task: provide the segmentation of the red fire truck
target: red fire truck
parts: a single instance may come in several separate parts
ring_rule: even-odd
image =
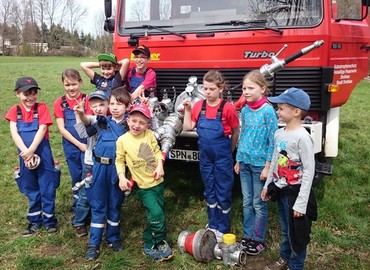
[[[252,69],[270,68],[279,64],[281,68],[273,70],[270,89],[275,96],[290,87],[300,87],[310,94],[312,103],[310,115],[314,121],[305,125],[315,140],[315,151],[320,159],[337,156],[340,108],[347,100],[358,82],[368,75],[368,52],[370,48],[370,32],[367,18],[369,0],[313,0],[309,1],[246,0],[235,1],[215,0],[211,1],[199,0],[118,0],[115,7],[116,13],[112,16],[112,0],[105,0],[105,30],[114,33],[114,52],[119,59],[129,57],[133,48],[139,44],[148,46],[151,51],[150,67],[157,72],[157,89],[167,89],[166,97],[173,98],[174,91],[181,92],[190,85],[197,87],[196,77],[201,81],[202,76],[210,69],[220,69],[232,87],[228,97],[236,101],[241,93],[240,83],[244,75]],[[168,150],[170,159],[197,160],[195,137],[184,132],[177,135],[175,145]]]

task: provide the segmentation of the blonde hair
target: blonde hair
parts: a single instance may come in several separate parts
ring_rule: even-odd
[[[243,77],[243,82],[247,79],[256,84],[262,88],[264,87],[265,89],[264,95],[266,96],[270,94],[269,85],[269,83],[263,74],[258,70],[253,70],[249,72]]]
[[[220,71],[216,70],[210,70],[204,75],[203,80],[204,81],[206,81],[210,83],[214,83],[218,88],[222,88],[225,92],[229,87],[228,83],[225,79],[223,75]]]

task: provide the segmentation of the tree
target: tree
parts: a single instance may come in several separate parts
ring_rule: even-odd
[[[76,28],[77,25],[81,19],[85,16],[87,12],[87,8],[82,8],[79,3],[74,0],[66,0],[63,13],[65,13],[68,19],[67,22],[70,33],[73,33]]]
[[[0,8],[1,8],[0,12],[0,16],[3,18],[1,24],[2,22],[1,28],[1,32],[2,42],[1,46],[3,54],[5,54],[5,39],[7,36],[7,29],[8,21],[10,17],[11,9],[13,0],[1,0],[1,4]]]

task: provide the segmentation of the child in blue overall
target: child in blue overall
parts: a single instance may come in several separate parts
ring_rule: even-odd
[[[196,128],[199,137],[198,141],[199,149],[199,159],[201,176],[205,187],[204,196],[207,202],[208,216],[208,228],[213,231],[216,235],[218,243],[222,241],[223,234],[229,231],[230,223],[230,215],[232,195],[232,189],[234,180],[233,167],[233,160],[232,153],[235,148],[239,134],[239,120],[235,108],[229,103],[222,100],[221,95],[226,88],[227,84],[222,74],[218,71],[214,70],[210,70],[204,75],[203,79],[204,93],[207,100],[201,100],[194,104],[192,110],[190,100],[184,100],[183,104],[185,109],[183,130],[190,130]]]
[[[85,74],[90,78],[90,82],[96,86],[96,90],[102,90],[109,99],[112,89],[125,85],[125,77],[127,73],[129,66],[129,59],[122,59],[121,61],[117,61],[116,55],[112,54],[100,54],[96,57],[98,58],[98,62],[81,62],[80,65]],[[101,75],[94,71],[94,68],[100,68]]]
[[[124,86],[112,90],[109,102],[109,111],[112,114],[106,117],[98,116],[97,121],[93,126],[95,130],[88,127],[90,137],[98,132],[98,138],[93,151],[94,162],[92,174],[93,179],[91,187],[86,189],[88,201],[91,207],[91,215],[90,236],[86,256],[86,260],[96,260],[99,254],[99,250],[102,240],[104,227],[106,226],[106,240],[108,244],[115,251],[119,251],[123,249],[120,234],[120,211],[124,197],[124,193],[119,186],[118,177],[115,166],[116,148],[116,142],[119,136],[123,135],[126,131],[126,124],[125,115],[132,98]]]
[[[253,70],[244,76],[242,89],[247,105],[241,111],[241,132],[236,157],[235,172],[240,175],[240,179],[243,198],[243,237],[240,243],[248,255],[256,255],[265,249],[265,236],[267,228],[267,203],[261,199],[260,195],[266,180],[270,165],[274,148],[274,134],[278,127],[278,122],[276,113],[274,109],[267,101],[266,95],[269,93],[267,80],[261,72],[257,70]]]
[[[38,91],[40,89],[36,81],[30,77],[21,77],[16,81],[15,88],[15,94],[21,101],[19,105],[12,106],[7,113],[5,118],[9,121],[11,134],[12,138],[18,149],[20,165],[20,170],[19,175],[16,179],[20,192],[26,195],[29,201],[29,209],[27,215],[27,219],[29,223],[28,227],[22,232],[22,236],[29,236],[37,232],[44,225],[48,233],[57,233],[57,219],[54,212],[55,204],[56,190],[59,186],[60,182],[60,171],[54,170],[54,162],[49,141],[49,132],[48,127],[53,123],[48,109],[45,103],[37,103]]]
[[[86,139],[81,139],[74,128],[76,121],[75,115],[73,110],[79,101],[86,99],[86,95],[80,92],[80,88],[82,84],[82,80],[78,71],[74,69],[66,69],[62,74],[62,81],[65,91],[65,95],[56,99],[54,103],[54,114],[59,131],[62,135],[62,142],[63,148],[71,178],[72,187],[83,178],[82,172],[83,168],[84,153],[86,149],[87,145]],[[73,210],[81,214],[81,217],[73,218],[79,221],[76,223],[84,223],[87,216],[87,213],[82,214],[81,211],[76,211],[76,206],[78,198],[78,191],[73,192],[74,199],[73,206]],[[92,114],[88,101],[85,101],[85,109],[87,114]]]
[[[156,88],[156,74],[154,70],[150,68],[148,68],[148,64],[150,60],[150,56],[151,54],[149,48],[143,45],[140,45],[133,50],[132,53],[134,56],[135,67],[128,70],[126,80],[133,100],[139,99],[142,95],[143,96],[149,97],[150,93],[149,90],[153,89],[154,92]],[[157,94],[155,91],[154,93],[156,96]]]
[[[103,91],[97,90],[90,94],[89,95],[89,99],[90,107],[95,115],[85,115],[84,110],[84,101],[82,101],[74,108],[76,117],[76,123],[74,127],[81,138],[87,138],[87,148],[85,152],[84,162],[83,177],[85,177],[89,174],[92,174],[92,168],[94,163],[93,156],[93,150],[95,146],[97,138],[97,134],[93,136],[88,136],[87,132],[86,125],[90,125],[95,123],[98,115],[106,117],[107,115],[109,103],[108,98]],[[85,183],[79,190],[79,198],[76,207],[76,211],[82,211],[82,214],[77,213],[73,222],[76,227],[76,232],[79,237],[88,235],[87,228],[85,222],[80,222],[76,219],[79,217],[84,217],[84,214],[90,212],[90,206],[88,202],[86,189],[90,189],[90,183]]]

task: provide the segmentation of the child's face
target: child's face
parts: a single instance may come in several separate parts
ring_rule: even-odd
[[[97,98],[95,98],[89,100],[90,107],[95,115],[100,115],[105,116],[107,115],[107,111],[109,106],[108,101]]]
[[[38,89],[32,88],[32,89],[23,92],[19,91],[16,91],[16,95],[20,100],[23,105],[26,109],[31,109],[33,105],[37,102],[38,94]]]
[[[111,64],[107,65],[100,65],[101,74],[105,79],[109,79],[113,77],[114,77],[116,69],[116,66],[114,64]]]
[[[121,120],[124,118],[125,114],[127,108],[125,104],[116,100],[115,96],[111,96],[110,98],[109,105],[109,110],[111,114],[113,119],[117,120]]]
[[[223,90],[223,88],[218,87],[215,83],[207,82],[208,81],[203,81],[203,84],[205,96],[208,102],[212,103],[218,101],[219,98]]]
[[[71,99],[78,98],[78,97],[80,94],[80,87],[82,84],[83,83],[79,80],[74,78],[69,77],[65,77],[63,80],[63,85],[66,92],[66,95]]]
[[[140,134],[144,131],[149,128],[149,119],[139,112],[134,112],[130,114],[127,120],[128,125],[131,133],[135,136],[139,135]]]
[[[288,104],[283,103],[279,103],[278,106],[277,112],[279,120],[280,121],[287,123],[288,123],[295,117],[300,116],[301,112],[302,111],[298,108],[296,108]]]
[[[149,57],[144,54],[140,53],[136,55],[134,55],[134,58],[135,64],[138,69],[142,69],[146,67],[148,62],[150,61]]]
[[[257,101],[262,98],[266,90],[265,87],[262,87],[248,79],[245,79],[242,86],[243,94],[248,102],[253,102]]]

